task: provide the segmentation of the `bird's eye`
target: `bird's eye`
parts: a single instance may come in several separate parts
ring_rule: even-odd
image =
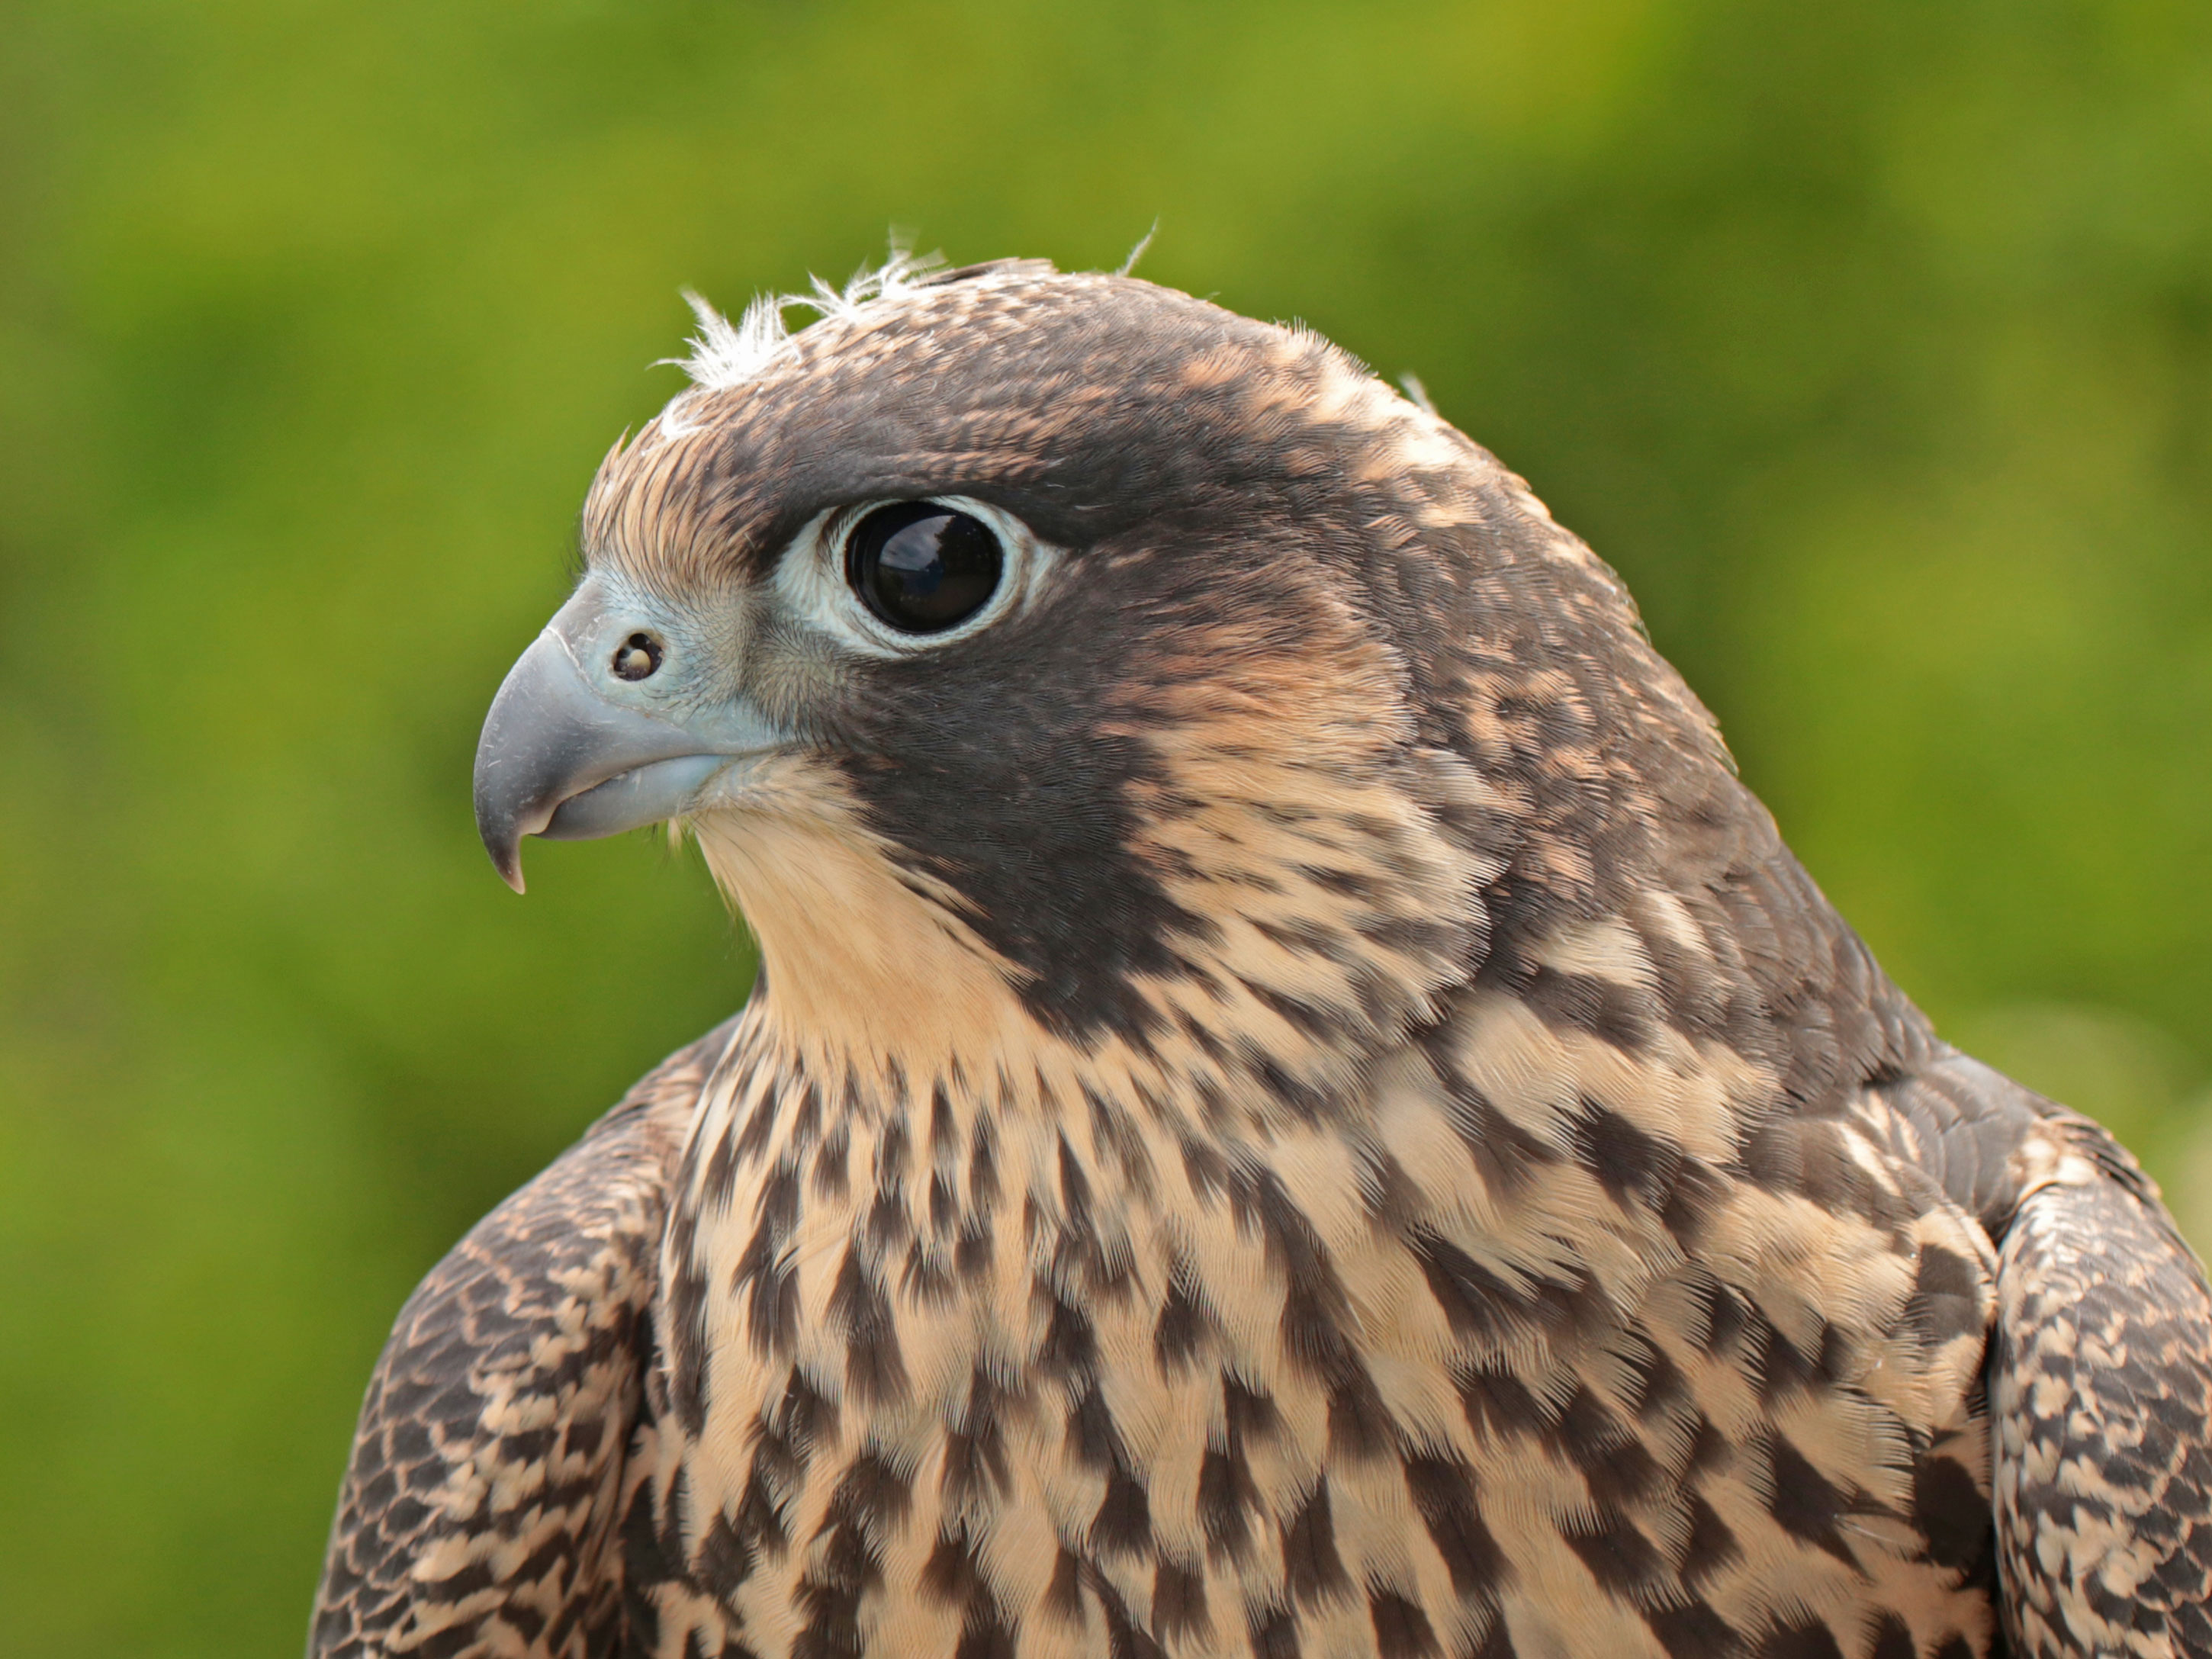
[[[643,681],[657,672],[664,659],[663,647],[653,637],[641,631],[628,636],[616,651],[612,664],[613,672],[620,678],[628,682]]]
[[[998,538],[977,517],[930,502],[906,502],[880,507],[866,514],[852,530],[846,545],[846,579],[872,611],[890,627],[907,633],[930,634],[950,629],[975,614],[990,599],[1000,580],[1004,557]]]

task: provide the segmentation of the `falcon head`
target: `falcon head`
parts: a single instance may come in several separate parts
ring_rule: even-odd
[[[1475,974],[1540,974],[1540,954],[1628,912],[1690,837],[1735,835],[1745,805],[1708,715],[1646,643],[1620,581],[1484,451],[1308,330],[1258,323],[1149,283],[1014,261],[935,273],[901,260],[840,294],[818,291],[819,321],[787,334],[779,299],[756,303],[736,327],[703,308],[686,390],[601,465],[582,514],[586,574],[499,690],[476,761],[477,816],[495,866],[519,890],[521,839],[592,837],[665,821],[688,829],[762,947],[768,1013],[817,1077],[1078,1091],[1103,1067],[1142,1095],[1179,1091],[1261,1115],[1323,1110]]]

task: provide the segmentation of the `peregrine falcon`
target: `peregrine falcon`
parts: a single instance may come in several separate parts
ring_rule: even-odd
[[[779,298],[730,323],[703,307],[686,390],[601,465],[583,510],[584,577],[498,691],[477,757],[476,812],[495,866],[520,890],[519,843],[669,823],[687,831],[760,942],[762,980],[738,1016],[656,1069],[579,1143],[478,1224],[409,1301],[370,1382],[312,1626],[311,1654],[599,1659],[1932,1659],[2212,1656],[2212,1298],[2148,1179],[2102,1128],[1945,1044],[1824,898],[1735,774],[1711,715],[1648,641],[1620,580],[1487,453],[1310,331],[1251,321],[1164,287],[1024,260],[938,271],[896,259],[787,330]]]

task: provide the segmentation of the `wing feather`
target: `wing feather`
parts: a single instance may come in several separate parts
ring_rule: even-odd
[[[307,1650],[311,1659],[365,1659],[390,1653],[524,1656],[527,1659],[596,1659],[622,1651],[623,1553],[617,1525],[625,1461],[636,1425],[668,1184],[701,1091],[727,1038],[727,1026],[670,1057],[547,1170],[489,1214],[424,1279],[404,1308],[368,1385],[316,1600]]]
[[[2068,1114],[2052,1117],[2026,1153],[2032,1176],[2000,1251],[1997,1324],[1990,1368],[1998,1543],[2006,1626],[2018,1659],[2085,1659],[2091,1655],[2142,1659],[2212,1659],[2212,1298],[2203,1273],[2131,1158],[2097,1125]]]

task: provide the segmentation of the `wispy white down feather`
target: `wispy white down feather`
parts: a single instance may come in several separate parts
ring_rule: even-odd
[[[1139,261],[1149,249],[1159,229],[1159,222],[1157,216],[1146,234],[1137,243],[1115,274],[1124,278],[1132,275]]]
[[[878,269],[861,268],[841,290],[816,276],[808,293],[758,295],[751,301],[735,325],[700,295],[688,289],[684,294],[698,319],[701,331],[688,342],[691,349],[687,358],[665,360],[682,366],[697,388],[714,392],[740,385],[758,374],[787,349],[793,336],[782,314],[790,307],[803,305],[825,319],[847,319],[873,303],[902,298],[914,290],[920,276],[944,264],[941,253],[917,255],[895,244],[886,262]]]

